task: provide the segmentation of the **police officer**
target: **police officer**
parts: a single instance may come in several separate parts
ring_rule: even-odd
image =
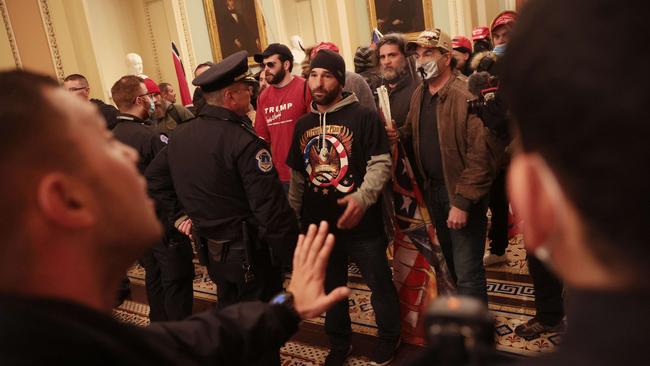
[[[191,245],[183,238],[179,237],[171,225],[165,225],[164,218],[163,223],[166,228],[164,238],[142,257],[140,262],[146,270],[145,283],[150,310],[150,321],[180,320],[191,315],[193,267],[191,260]],[[138,151],[140,159],[137,164],[139,170],[143,174],[155,157],[167,144],[167,136],[157,131],[150,121],[155,109],[154,100],[148,89],[144,80],[136,76],[128,75],[119,79],[111,89],[112,96],[120,112],[117,117],[118,123],[112,132],[117,139]],[[128,280],[124,279],[120,296],[124,297],[128,290]],[[156,204],[159,218],[163,218],[160,205]]]
[[[199,250],[205,256],[210,277],[216,284],[220,307],[246,300],[267,300],[280,290],[282,285],[279,265],[289,263],[297,230],[297,220],[289,205],[271,158],[268,144],[256,134],[246,114],[250,100],[247,59],[247,52],[241,51],[228,57],[193,80],[194,85],[201,87],[207,104],[193,122],[178,126],[167,150],[169,168],[177,195],[189,219],[182,226],[191,221],[195,238],[199,243]]]

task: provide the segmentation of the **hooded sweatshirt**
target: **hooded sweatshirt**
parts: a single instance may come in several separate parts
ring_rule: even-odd
[[[303,228],[312,223],[316,224],[323,220],[329,223],[331,231],[340,239],[347,240],[375,237],[383,233],[383,225],[380,207],[377,203],[378,196],[391,173],[391,163],[386,133],[377,113],[361,105],[354,94],[344,93],[341,100],[324,113],[320,113],[312,102],[311,112],[301,117],[297,122],[287,160],[287,164],[292,170],[289,200],[291,205],[300,217]],[[336,222],[346,209],[336,201],[346,195],[350,195],[367,210],[360,223],[352,229],[340,230],[336,228]]]

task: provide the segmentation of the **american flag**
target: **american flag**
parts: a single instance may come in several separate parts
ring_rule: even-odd
[[[448,295],[455,292],[455,286],[442,252],[440,244],[436,236],[436,231],[423,198],[421,191],[418,186],[403,146],[399,143],[393,147],[393,192],[395,215],[395,231],[393,255],[394,279],[401,301],[402,335],[405,342],[416,344],[424,344],[424,332],[423,319],[428,305],[433,298],[442,295]]]

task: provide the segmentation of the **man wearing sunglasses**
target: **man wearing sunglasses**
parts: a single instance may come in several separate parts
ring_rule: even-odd
[[[311,96],[306,87],[306,81],[302,78],[291,74],[293,66],[293,55],[287,46],[277,43],[273,43],[267,47],[265,51],[254,56],[255,61],[260,63],[265,76],[266,81],[269,85],[260,95],[257,102],[257,111],[255,121],[255,131],[270,144],[273,160],[284,188],[288,191],[290,176],[290,171],[285,162],[290,147],[296,120],[309,111],[309,106],[311,102]]]

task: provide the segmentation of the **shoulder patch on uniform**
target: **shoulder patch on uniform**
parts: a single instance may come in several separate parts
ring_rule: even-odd
[[[168,137],[164,134],[160,134],[160,139],[163,143],[168,144]]]
[[[268,173],[269,172],[273,169],[273,165],[272,158],[270,153],[266,148],[262,148],[256,153],[255,157],[257,161],[257,166],[260,171],[264,173]]]

